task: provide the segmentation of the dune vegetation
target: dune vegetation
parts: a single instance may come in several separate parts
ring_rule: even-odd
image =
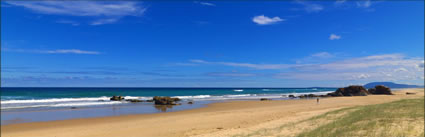
[[[285,137],[289,136],[304,137],[356,137],[360,136],[369,137],[411,137],[424,136],[424,98],[417,99],[405,99],[388,103],[354,107],[344,108],[332,111],[304,120],[292,123],[288,123],[274,128],[267,128],[246,134],[235,135],[238,136],[274,136]]]
[[[298,135],[300,137],[309,137],[313,136],[318,137],[336,137],[351,136],[388,137],[401,137],[424,136],[424,98],[419,99],[407,99],[388,103],[373,105],[350,108],[332,112],[312,118],[311,120],[330,119],[336,119],[311,130],[303,132]],[[342,113],[347,113],[335,118],[329,118]]]

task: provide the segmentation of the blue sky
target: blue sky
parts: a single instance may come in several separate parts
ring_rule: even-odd
[[[190,1],[168,2],[143,1],[124,1],[106,2],[84,1],[65,2],[57,1],[1,1],[1,86],[33,87],[38,86],[94,87],[261,87],[299,87],[322,86],[344,86],[352,84],[363,84],[375,81],[391,81],[400,83],[424,85],[424,1],[370,1],[276,1],[258,2]]]

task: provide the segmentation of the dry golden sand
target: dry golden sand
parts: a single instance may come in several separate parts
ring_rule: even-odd
[[[291,124],[334,110],[342,108],[360,105],[365,105],[383,103],[402,99],[424,97],[424,89],[404,89],[406,90],[397,91],[395,95],[374,95],[362,97],[345,97],[325,98],[321,99],[320,104],[316,104],[316,100],[306,100],[308,99],[296,100],[266,101],[235,101],[211,104],[206,107],[197,109],[175,112],[152,114],[143,114],[95,118],[91,118],[67,120],[44,122],[26,123],[1,126],[1,137],[107,137],[141,137],[145,136],[150,137],[169,136],[223,136],[246,135],[252,133],[260,132],[264,129],[269,129],[278,128],[277,133],[285,132],[285,135],[290,136],[296,135],[304,130],[313,128],[317,125],[313,123],[307,123],[299,124],[296,128]],[[405,92],[416,92],[416,95],[405,95]]]

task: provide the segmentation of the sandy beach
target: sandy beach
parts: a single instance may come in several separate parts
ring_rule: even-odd
[[[256,132],[263,129],[268,128],[278,127],[285,124],[295,123],[330,111],[353,106],[384,103],[402,99],[415,98],[423,98],[424,94],[424,89],[403,89],[405,90],[396,91],[394,95],[373,95],[358,97],[338,97],[322,98],[318,105],[315,99],[280,100],[272,101],[233,101],[210,104],[206,107],[196,109],[165,113],[128,115],[108,117],[78,119],[42,122],[15,124],[1,126],[1,137],[102,137],[109,136],[113,137],[124,136],[128,137],[153,136],[179,136],[231,136]],[[285,131],[287,136],[293,136],[300,132],[305,128],[310,128],[306,125],[301,128],[293,129],[289,130],[284,128],[280,129]],[[414,95],[406,95],[405,92],[412,92],[417,93]]]

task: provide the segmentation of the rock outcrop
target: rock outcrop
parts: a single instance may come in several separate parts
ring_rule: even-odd
[[[382,85],[379,85],[374,88],[371,88],[367,90],[362,86],[356,86],[352,85],[354,86],[343,87],[345,88],[339,88],[334,92],[329,93],[326,95],[304,94],[306,95],[297,96],[300,98],[305,98],[324,97],[331,97],[350,96],[366,96],[369,94],[375,94],[392,95],[390,88],[387,87]]]
[[[143,100],[133,99],[126,99],[125,101],[131,102],[134,103],[141,102],[145,102]]]
[[[393,95],[390,88],[387,87],[382,85],[379,85],[375,86],[375,88],[371,88],[367,90],[372,94],[385,95]]]
[[[273,99],[264,98],[261,98],[260,101],[268,101]]]
[[[178,98],[164,97],[156,96],[154,97],[153,98],[154,103],[155,101],[155,105],[179,105],[176,102],[181,100]]]
[[[334,97],[341,96],[366,96],[370,93],[362,86],[351,86],[343,88],[338,88],[335,92],[329,93],[326,95]]]
[[[124,100],[124,97],[120,96],[114,96],[109,99],[112,101],[120,101]]]
[[[306,94],[298,96],[300,98],[310,98],[319,97],[319,95],[311,94]]]

